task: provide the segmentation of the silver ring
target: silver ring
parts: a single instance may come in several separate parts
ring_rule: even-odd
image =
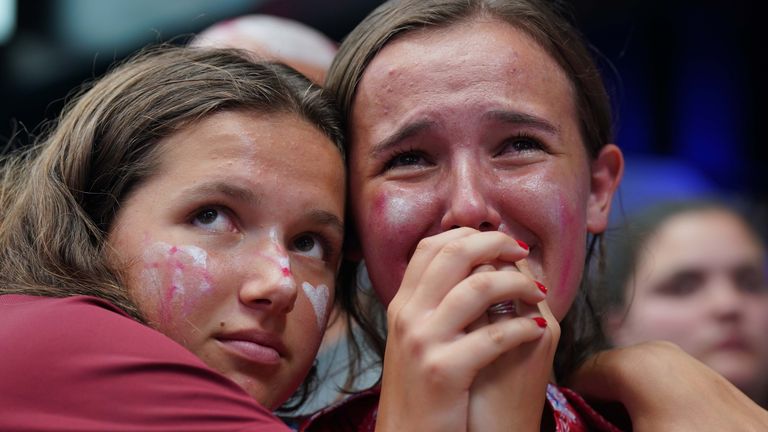
[[[517,314],[515,301],[507,301],[498,303],[491,305],[487,310],[488,315],[496,315]]]

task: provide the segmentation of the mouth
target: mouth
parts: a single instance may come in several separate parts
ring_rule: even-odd
[[[286,349],[278,337],[269,334],[258,332],[239,332],[220,335],[215,338],[217,342],[223,350],[247,362],[267,366],[279,365],[286,354]]]
[[[739,337],[730,337],[720,341],[716,346],[717,350],[724,351],[750,351],[750,346],[743,338]]]

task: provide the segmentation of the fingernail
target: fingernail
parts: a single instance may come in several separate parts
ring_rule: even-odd
[[[540,328],[544,328],[547,326],[547,322],[545,318],[541,317],[536,317],[532,318]]]
[[[536,285],[542,293],[547,294],[548,290],[546,286],[545,286],[541,283],[537,281],[534,281]]]
[[[523,249],[528,250],[529,250],[529,246],[524,242],[521,240],[516,240],[517,242]]]

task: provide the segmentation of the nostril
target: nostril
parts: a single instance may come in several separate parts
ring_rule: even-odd
[[[478,228],[479,231],[494,231],[497,229],[489,222],[485,221],[480,224]]]
[[[458,225],[454,225],[450,227],[450,230],[457,229],[461,227]]]

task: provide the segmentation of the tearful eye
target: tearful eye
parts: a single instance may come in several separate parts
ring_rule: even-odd
[[[195,214],[192,221],[193,225],[212,232],[229,232],[234,231],[234,226],[225,212],[221,209],[214,207],[208,207],[202,209]]]
[[[538,139],[524,135],[513,137],[505,140],[498,155],[508,153],[529,153],[544,150],[544,146]]]
[[[314,258],[322,259],[324,255],[324,249],[321,242],[313,235],[305,234],[296,238],[293,242],[293,246],[294,250],[301,254]]]
[[[414,166],[418,166],[426,164],[426,161],[423,155],[417,152],[413,151],[404,151],[406,152],[399,153],[395,155],[386,163],[385,170],[387,170],[401,167]]]

